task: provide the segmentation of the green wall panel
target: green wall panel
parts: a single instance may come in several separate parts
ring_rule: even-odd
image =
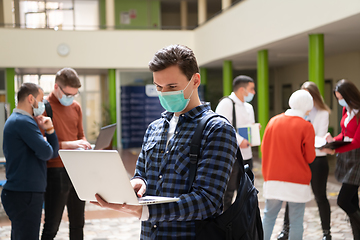
[[[115,0],[115,24],[117,29],[156,29],[160,28],[160,1],[142,0]],[[121,23],[121,17],[122,13],[129,13],[132,11],[135,13],[134,18],[130,18],[130,23],[128,24]]]

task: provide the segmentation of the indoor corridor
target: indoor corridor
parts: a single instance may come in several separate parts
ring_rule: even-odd
[[[138,219],[110,210],[103,209],[87,202],[85,216],[86,220],[84,230],[85,240],[110,240],[114,239],[129,240],[139,239],[140,233],[140,222]],[[333,240],[348,240],[352,239],[352,235],[350,225],[346,215],[336,204],[336,200],[340,185],[334,178],[333,173],[335,165],[335,157],[329,157],[330,169],[330,174],[327,188],[327,192],[331,207],[331,229]],[[306,204],[304,222],[304,240],[314,240],[323,238],[321,229],[319,215],[315,201],[313,200]],[[262,195],[262,187],[263,179],[261,173],[261,165],[259,159],[255,157],[254,165],[255,181],[255,185],[259,192],[259,203],[262,212],[265,205]],[[1,205],[0,214],[0,240],[10,238],[10,223]],[[128,150],[121,153],[125,166],[131,175],[134,170],[138,152]],[[68,239],[68,223],[66,210],[65,210],[59,232],[55,239],[60,240]],[[284,208],[281,209],[271,238],[275,240],[282,227],[282,220],[284,212]],[[5,179],[4,168],[2,165],[0,171],[0,179]]]

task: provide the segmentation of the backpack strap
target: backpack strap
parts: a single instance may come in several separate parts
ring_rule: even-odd
[[[215,117],[223,117],[225,120],[226,118],[220,115],[216,114],[208,114],[202,118],[198,124],[198,125],[192,138],[190,145],[190,151],[189,155],[190,159],[189,182],[189,190],[190,192],[196,173],[198,160],[200,155],[200,148],[203,131],[209,120]],[[239,162],[240,166],[243,166],[243,161],[241,153],[239,148],[238,147],[236,159],[241,162]],[[240,168],[241,171],[244,168]]]
[[[232,116],[233,114],[232,123],[232,124],[236,131],[237,128],[236,125],[236,117],[235,106],[235,102],[230,97],[226,97],[232,101],[233,107]]]
[[[53,114],[52,109],[50,104],[48,100],[44,99],[43,101],[45,106],[45,109],[47,116],[51,118],[52,120]]]
[[[232,124],[235,129],[237,129],[236,124],[236,115],[235,108],[235,104],[234,100],[229,97],[230,96],[226,96],[224,97],[219,100],[221,102],[223,99],[227,98],[231,100],[233,106],[232,115],[233,119],[232,117]]]

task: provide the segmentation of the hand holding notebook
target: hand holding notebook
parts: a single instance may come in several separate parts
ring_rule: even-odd
[[[251,145],[252,146],[258,146],[261,144],[260,133],[260,124],[258,123],[254,123],[256,124],[253,124],[242,126],[238,128],[238,134],[247,140]]]

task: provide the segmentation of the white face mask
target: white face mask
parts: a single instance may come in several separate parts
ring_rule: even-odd
[[[345,100],[346,99],[341,99],[339,101],[338,99],[338,103],[342,106],[345,107],[349,106],[348,105]]]
[[[254,94],[253,94],[249,92],[248,91],[248,95],[244,97],[245,102],[251,102],[253,100]]]
[[[38,102],[38,106],[36,109],[33,105],[32,107],[33,109],[33,113],[35,117],[39,116],[43,114],[45,110],[45,104],[42,102]]]

